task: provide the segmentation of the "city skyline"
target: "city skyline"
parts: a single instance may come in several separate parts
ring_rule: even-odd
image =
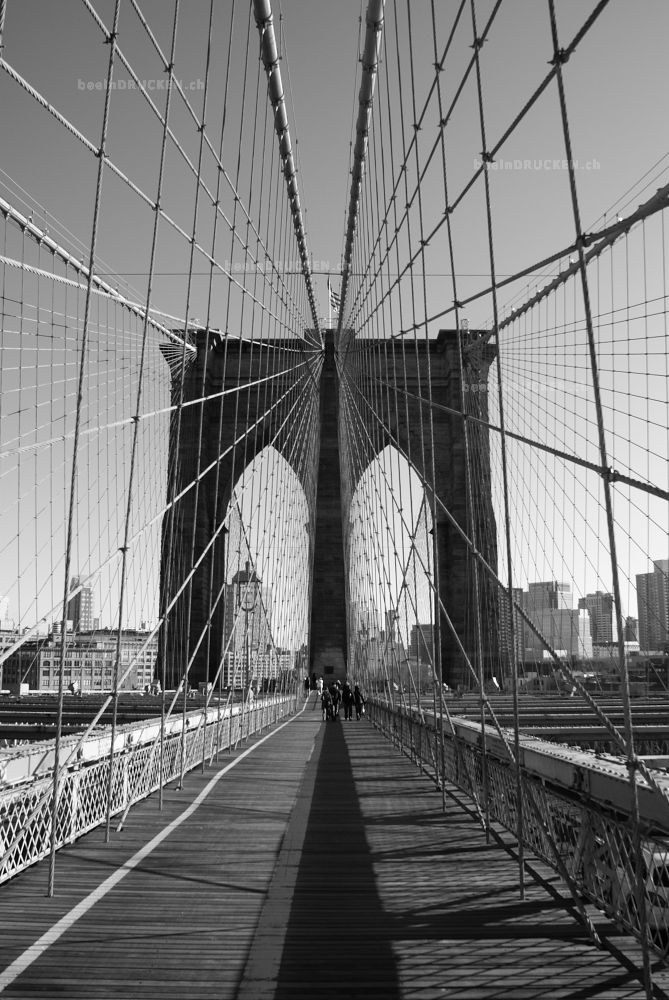
[[[529,581],[525,591],[521,586],[513,589],[531,598],[539,589],[543,591],[555,584],[558,588],[560,596],[549,606],[557,609],[586,610],[592,620],[598,623],[595,628],[604,628],[603,642],[613,642],[615,626],[612,594],[604,591],[586,594],[582,597],[572,593],[571,584],[552,581]],[[70,611],[70,606],[79,607],[76,596],[70,599],[66,618],[73,631],[89,631],[95,628],[108,629],[114,627],[109,623],[102,623],[91,614],[96,602],[93,588],[84,586],[80,587],[79,578],[75,576],[71,582],[71,590],[77,590],[77,595],[83,591],[87,592],[84,602],[90,610],[85,613],[86,626],[82,628],[75,614]],[[656,601],[666,599],[666,580],[669,573],[669,560],[663,559],[650,560],[654,570],[639,576],[656,578],[660,581]],[[369,630],[382,630],[381,620],[389,614],[380,606],[363,608],[359,614],[361,626]],[[8,630],[21,629],[20,622],[16,622],[9,613],[11,607],[8,596],[0,595],[0,629]],[[228,572],[230,593],[237,593],[232,585],[236,577],[244,573],[240,563],[230,559]],[[271,587],[264,587],[261,604],[267,619],[272,619]],[[127,623],[125,628],[137,631],[151,631],[155,624],[150,621],[143,621],[135,624]],[[47,632],[60,625],[61,616],[55,616],[51,621],[43,623],[43,631]],[[247,558],[245,566],[255,573],[255,565]],[[544,605],[535,597],[530,603],[537,607]],[[633,620],[639,621],[641,617],[638,606]],[[661,616],[655,615],[661,627],[666,629]],[[631,616],[623,614],[624,623]],[[233,599],[234,608],[239,603]],[[263,581],[258,577],[259,587]]]

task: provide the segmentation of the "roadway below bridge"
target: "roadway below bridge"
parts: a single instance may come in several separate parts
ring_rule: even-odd
[[[609,736],[590,706],[578,699],[567,696],[522,695],[519,702],[520,729],[528,734],[580,746],[609,741]],[[3,697],[0,701],[0,739],[33,741],[51,739],[56,735],[57,697],[51,694],[33,694],[21,697]],[[632,700],[632,715],[635,731],[645,740],[654,739],[665,742],[669,754],[669,693]],[[64,699],[63,730],[66,734],[82,731],[94,717],[104,699],[98,695],[75,697],[68,694]],[[120,692],[117,723],[125,724],[156,717],[161,712],[161,696]],[[448,707],[452,714],[477,721],[480,717],[479,698],[474,694],[448,698]],[[624,714],[620,696],[596,696],[597,704],[620,731],[624,731]],[[489,700],[501,725],[512,729],[514,725],[512,697],[505,695],[489,695]],[[203,706],[207,698],[193,691],[186,702],[189,711]],[[112,708],[110,703],[101,719],[100,726],[111,724]],[[423,698],[425,705],[431,709],[433,697],[429,694]],[[180,712],[183,704],[180,700],[174,711]]]
[[[31,694],[24,696],[6,696],[0,699],[0,746],[18,742],[31,742],[54,740],[57,728],[57,696],[53,694]],[[104,702],[108,700],[109,695],[96,695],[74,696],[68,693],[63,701],[62,733],[66,736],[84,731],[93,719]],[[161,713],[162,697],[158,696],[127,692],[121,692],[118,700],[117,723],[122,725],[159,717]],[[187,712],[205,706],[206,697],[194,691],[186,700]],[[99,727],[111,726],[113,707],[110,701],[98,723]],[[174,705],[173,714],[179,714],[183,708],[183,697]],[[174,692],[165,692],[169,703]],[[210,704],[215,707],[218,699],[215,695]],[[236,700],[241,701],[243,696],[239,691]]]
[[[578,696],[559,696],[523,695],[519,700],[519,728],[523,733],[556,742],[616,754],[621,752],[592,708]],[[637,752],[643,755],[669,755],[669,692],[632,699],[631,710]],[[619,695],[593,694],[594,701],[620,733],[625,733],[625,720],[622,700]],[[513,703],[511,695],[488,695],[490,704],[500,724],[509,730],[515,727]],[[475,721],[480,719],[479,698],[474,695],[465,695],[460,698],[448,698],[448,707],[452,714]]]
[[[2,887],[0,912],[4,967],[0,974],[0,995],[16,998],[63,996],[88,1000],[207,1000],[316,1000],[332,998],[519,1000],[578,997],[639,1000],[646,995],[639,981],[640,954],[636,943],[595,910],[591,914],[606,947],[594,947],[552,870],[529,857],[525,898],[521,899],[514,839],[494,827],[489,842],[471,805],[453,785],[441,792],[365,720],[323,723],[313,694],[300,714],[188,778],[183,790],[167,787],[162,813],[153,798],[139,804],[107,845],[100,830],[86,836],[57,854],[55,897],[45,900],[46,864],[38,864]],[[665,997],[666,975],[655,969],[655,997]]]

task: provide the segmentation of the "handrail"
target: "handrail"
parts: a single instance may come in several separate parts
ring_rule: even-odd
[[[39,776],[0,790],[0,884],[47,856],[50,850],[51,800],[48,792],[52,778],[48,770],[41,770]],[[182,740],[181,724],[165,738],[163,767],[150,739],[139,742],[152,726],[150,722],[130,725],[120,734],[124,745],[113,757],[111,815],[118,815],[156,790],[163,785],[180,777]],[[220,716],[215,708],[208,711],[205,725],[189,725],[186,733],[184,753],[185,771],[201,767],[203,759],[212,760],[217,752],[234,747],[237,743],[298,710],[300,700],[298,694],[278,694],[271,697],[257,699],[252,707],[236,705]],[[59,848],[106,822],[106,791],[109,780],[109,733],[96,735],[102,755],[94,760],[79,759],[65,769],[58,786],[56,845]],[[192,714],[201,717],[202,709]],[[135,742],[127,740],[129,735],[135,737]]]

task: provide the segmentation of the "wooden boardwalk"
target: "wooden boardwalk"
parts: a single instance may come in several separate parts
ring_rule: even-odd
[[[0,995],[9,998],[163,1000],[317,1000],[338,997],[392,1000],[529,1000],[535,998],[638,1000],[646,996],[630,964],[594,947],[561,900],[557,879],[536,863],[537,881],[529,877],[525,901],[519,901],[517,866],[511,852],[487,840],[456,789],[449,790],[444,814],[439,792],[365,721],[322,724],[312,698],[304,714],[187,781],[184,790],[167,789],[162,814],[152,799],[134,809],[124,830],[105,845],[99,830],[58,854],[55,898],[45,899],[46,865],[38,865],[0,889]],[[612,947],[629,952],[629,942],[602,918],[597,922]]]

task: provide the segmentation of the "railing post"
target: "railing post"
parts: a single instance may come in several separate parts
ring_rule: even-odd
[[[77,836],[78,825],[79,795],[80,791],[79,786],[80,782],[79,765],[76,765],[69,773],[70,795],[70,841],[73,843]]]
[[[124,805],[131,805],[130,772],[130,754],[127,750],[120,759],[123,761],[123,801]]]

